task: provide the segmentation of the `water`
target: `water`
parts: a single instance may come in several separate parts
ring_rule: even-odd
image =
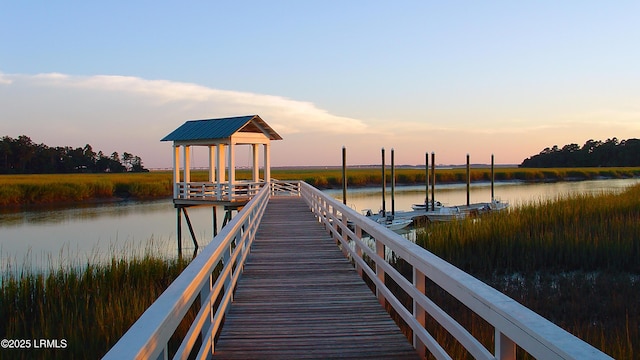
[[[511,206],[519,206],[540,200],[553,199],[557,197],[575,194],[596,194],[606,192],[619,192],[630,186],[640,183],[640,178],[627,179],[597,180],[571,182],[539,183],[529,183],[517,181],[494,183],[494,194],[496,199],[509,202]],[[347,196],[347,205],[358,211],[369,208],[375,212],[382,208],[382,193],[380,188],[361,188],[359,189],[349,189]],[[435,199],[448,206],[462,205],[466,204],[466,184],[436,184],[436,190]],[[412,186],[396,187],[395,200],[395,210],[411,210],[411,205],[417,203],[423,203],[425,199],[425,185],[420,186]],[[470,191],[470,203],[491,202],[491,185],[489,181],[485,183],[472,183]],[[386,190],[385,206],[386,210],[391,211],[391,190],[388,186]],[[342,189],[338,190],[328,190],[327,193],[342,201]],[[431,186],[428,194],[431,196]]]
[[[0,271],[8,266],[20,268],[47,268],[72,263],[81,265],[85,263],[109,260],[112,256],[123,257],[148,251],[166,256],[177,256],[176,233],[176,212],[170,199],[151,201],[129,201],[78,206],[69,208],[54,208],[0,213]],[[575,182],[541,183],[528,183],[514,182],[496,183],[495,188],[496,197],[515,206],[538,200],[578,193],[618,192],[631,185],[640,183],[640,179],[618,179]],[[210,207],[193,207],[188,210],[200,247],[208,244],[213,236],[212,222],[212,211]],[[376,211],[381,208],[381,190],[377,188],[349,189],[347,204],[359,211],[367,208]],[[410,210],[411,204],[424,202],[425,186],[396,187],[395,210]],[[466,203],[466,184],[445,184],[436,186],[436,199],[445,204],[458,205]],[[471,184],[470,202],[490,202],[490,183]],[[190,235],[183,219],[183,251],[189,253],[193,248]],[[341,200],[342,190],[327,190],[329,194]],[[387,189],[386,209],[391,210],[390,189]],[[218,208],[217,218],[219,227],[223,218],[222,209]]]

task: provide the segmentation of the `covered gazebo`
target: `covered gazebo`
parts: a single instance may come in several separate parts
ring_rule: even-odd
[[[270,140],[283,140],[268,124],[257,115],[187,121],[160,141],[173,141],[173,202],[178,211],[178,245],[181,249],[181,226],[180,211],[184,213],[196,247],[197,243],[185,208],[190,206],[205,205],[223,205],[226,211],[225,222],[230,219],[232,210],[236,210],[245,205],[260,188],[270,182]],[[191,182],[191,150],[193,146],[207,147],[209,156],[208,166],[209,170],[207,181]],[[250,180],[236,180],[236,149],[237,145],[247,145],[252,147],[252,175]],[[264,167],[263,179],[260,179],[259,162],[259,148],[261,144],[263,148]],[[214,209],[214,233],[215,229],[215,207]]]
[[[283,139],[268,124],[257,115],[247,115],[249,116],[187,121],[160,141],[173,141],[173,165],[174,203],[188,204],[203,201],[217,203],[227,203],[247,200],[262,185],[270,181],[270,141]],[[191,182],[191,150],[192,146],[208,146],[209,158],[209,177],[207,182]],[[235,154],[237,145],[248,145],[252,147],[252,179],[248,181],[237,181],[236,176],[236,158]],[[259,178],[259,145],[264,147],[264,179]],[[180,172],[180,151],[182,147],[182,178]]]

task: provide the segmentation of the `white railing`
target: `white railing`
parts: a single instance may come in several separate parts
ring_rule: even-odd
[[[202,251],[148,309],[142,315],[104,357],[106,359],[167,359],[169,355],[168,345],[171,337],[192,307],[199,309],[186,335],[178,346],[174,359],[184,359],[197,352],[197,359],[208,358],[213,354],[215,336],[221,327],[222,321],[232,301],[234,290],[270,195],[270,187],[264,187],[221,231]],[[199,347],[193,348],[198,343]]]
[[[358,213],[309,185],[301,183],[301,194],[319,219],[341,245],[343,252],[354,261],[356,268],[360,274],[364,273],[374,284],[379,301],[383,304],[388,303],[411,329],[413,334],[413,345],[423,357],[427,350],[438,359],[452,358],[425,328],[426,313],[448,331],[475,359],[515,359],[517,346],[537,359],[610,359],[610,357],[501,293],[422,248]],[[494,354],[484,346],[460,324],[425,295],[426,278],[432,281],[495,328]],[[413,269],[413,281],[409,281],[389,263],[391,251],[396,258],[404,259]],[[392,279],[412,300],[413,308],[409,311],[387,286],[385,277]],[[363,241],[363,233],[369,234],[372,240]]]
[[[210,358],[214,352],[215,338],[221,327],[222,321],[231,304],[235,288],[270,196],[302,196],[319,219],[341,245],[343,252],[353,260],[359,273],[364,274],[371,280],[381,303],[388,303],[412,330],[414,346],[423,357],[426,349],[438,359],[451,359],[444,349],[425,328],[425,314],[428,314],[453,336],[474,357],[480,359],[515,359],[515,348],[519,347],[538,359],[611,359],[606,355],[506,296],[400,236],[354,211],[302,181],[273,181],[269,187],[264,187],[187,267],[157,300],[153,303],[104,357],[106,359],[166,359],[170,356],[168,346],[170,339],[190,309],[199,307],[186,335],[177,346],[173,359]],[[446,291],[495,328],[494,355],[463,327],[425,295],[425,279],[429,279]],[[389,264],[387,255],[390,251],[413,267],[413,281],[409,281]],[[408,310],[386,285],[385,277],[389,277],[403,289],[413,302],[412,310]],[[363,232],[372,238],[371,247],[363,239]]]
[[[230,187],[228,183],[200,182],[179,183],[175,184],[176,188],[176,193],[175,197],[178,199],[201,200],[220,200],[231,201],[240,198],[250,198],[256,195],[261,188],[265,185],[265,182],[260,182],[238,181]]]
[[[301,181],[288,181],[272,180],[270,184],[271,190],[271,196],[300,196]]]

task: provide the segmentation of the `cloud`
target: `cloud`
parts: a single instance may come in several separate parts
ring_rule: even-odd
[[[279,132],[285,134],[304,132],[348,133],[366,133],[371,131],[361,120],[334,115],[310,102],[300,101],[278,96],[217,89],[211,88],[196,84],[163,80],[150,80],[127,76],[103,75],[84,77],[67,75],[56,73],[49,73],[30,76],[25,75],[0,77],[0,81],[7,83],[19,81],[29,86],[46,87],[55,87],[62,90],[83,89],[89,97],[91,92],[100,93],[127,94],[132,97],[137,97],[147,106],[158,106],[170,104],[175,107],[196,109],[200,107],[203,118],[250,114],[259,114]]]
[[[10,85],[12,82],[13,81],[6,76],[6,75],[1,72],[0,73],[0,85]]]
[[[149,80],[136,77],[103,75],[91,76],[75,76],[57,73],[49,73],[32,75],[0,73],[0,121],[3,125],[2,134],[14,137],[24,134],[31,136],[34,141],[52,146],[82,146],[87,143],[106,153],[126,151],[141,156],[148,167],[164,167],[170,165],[170,157],[166,154],[167,144],[158,141],[187,120],[254,114],[258,114],[286,139],[301,138],[290,143],[299,143],[303,138],[308,146],[301,150],[287,149],[283,162],[295,157],[299,163],[304,163],[304,159],[316,153],[323,139],[369,134],[375,131],[361,120],[332,114],[310,102],[295,100],[279,96],[216,89],[196,84],[163,80]]]
[[[15,137],[23,134],[51,146],[83,146],[88,143],[106,153],[126,151],[142,157],[147,167],[167,167],[171,165],[170,145],[158,141],[187,120],[253,114],[258,114],[286,139],[274,145],[273,165],[314,165],[339,164],[342,145],[349,147],[350,162],[362,164],[376,163],[380,147],[395,148],[404,163],[422,163],[425,151],[437,151],[445,164],[459,162],[467,152],[485,158],[486,154],[496,152],[508,163],[516,163],[552,143],[563,144],[601,137],[635,138],[640,126],[640,111],[632,105],[599,109],[582,106],[579,112],[551,110],[541,111],[507,108],[481,112],[466,111],[464,107],[452,109],[408,109],[398,118],[369,118],[365,120],[333,114],[311,102],[296,100],[280,96],[218,89],[191,83],[113,75],[79,76],[56,73],[30,75],[20,74],[7,74],[0,72],[0,121],[3,135]],[[377,107],[372,105],[370,111],[375,112]]]

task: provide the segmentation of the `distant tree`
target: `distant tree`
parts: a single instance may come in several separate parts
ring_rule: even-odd
[[[22,135],[15,139],[4,135],[0,140],[0,174],[17,173],[62,173],[85,172],[113,172],[136,171],[147,171],[142,166],[142,160],[138,157],[127,152],[123,153],[123,159],[121,160],[118,152],[113,152],[110,157],[105,156],[101,150],[97,154],[89,143],[82,147],[75,148],[69,147],[50,147],[44,144],[35,144],[27,135]]]
[[[606,166],[610,167],[621,166],[640,166],[640,140],[636,139],[623,140],[619,141],[616,137],[608,139],[604,142],[591,139],[586,142],[581,148],[576,144],[571,144],[565,145],[561,150],[556,144],[551,148],[545,148],[538,154],[525,159],[520,166],[523,167],[585,167]]]
[[[126,171],[125,167],[121,162],[119,155],[117,152],[113,152],[109,158],[110,162],[109,161],[108,171],[114,173],[121,173]]]
[[[122,158],[122,163],[125,167],[127,171],[131,171],[132,165],[132,161],[134,157],[133,155],[127,152],[124,152]]]

